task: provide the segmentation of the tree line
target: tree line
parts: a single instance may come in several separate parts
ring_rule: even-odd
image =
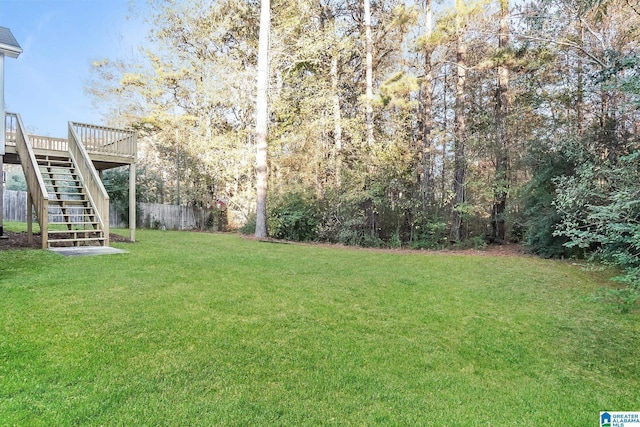
[[[638,49],[640,13],[639,0],[545,0],[516,2],[507,0],[316,0],[293,2],[271,0],[268,46],[267,111],[268,200],[265,221],[270,236],[296,240],[317,240],[356,245],[425,248],[520,241],[542,256],[593,255],[624,266],[631,272],[640,266],[640,161],[638,132],[640,128],[640,89]],[[234,216],[230,221],[254,231],[256,208],[256,82],[261,8],[258,0],[199,0],[176,2],[153,0],[140,7],[150,25],[148,44],[130,58],[99,59],[93,63],[94,77],[87,88],[113,125],[132,127],[140,132],[146,200],[206,205],[223,199]]]

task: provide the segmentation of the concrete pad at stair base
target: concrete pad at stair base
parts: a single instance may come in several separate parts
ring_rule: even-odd
[[[64,256],[93,256],[113,254],[125,254],[129,252],[123,250],[111,247],[95,246],[82,246],[80,247],[65,247],[49,248],[50,251],[57,253]]]

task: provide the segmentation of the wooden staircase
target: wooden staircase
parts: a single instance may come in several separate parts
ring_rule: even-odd
[[[35,158],[49,197],[47,217],[51,218],[56,217],[56,221],[50,221],[50,226],[47,232],[49,247],[79,246],[104,246],[107,241],[95,208],[92,204],[75,165],[68,153],[61,152],[54,155],[36,155]],[[55,228],[50,227],[55,222]]]
[[[5,147],[4,163],[22,165],[27,185],[27,226],[28,242],[33,243],[33,220],[37,220],[41,232],[42,248],[47,249],[52,246],[109,246],[109,198],[98,171],[129,165],[129,185],[130,237],[134,241],[135,219],[135,164],[137,148],[137,136],[135,132],[126,130],[73,122],[68,122],[68,138],[58,138],[28,134],[19,114],[5,112]]]

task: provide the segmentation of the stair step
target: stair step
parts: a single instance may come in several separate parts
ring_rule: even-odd
[[[49,224],[58,225],[82,225],[98,225],[99,223],[95,221],[92,221],[91,218],[83,218],[85,219],[89,219],[89,221],[73,222],[67,222],[49,221]]]
[[[61,164],[51,164],[53,165],[45,164],[38,164],[38,169],[44,172],[51,173],[63,173],[76,170],[75,169],[74,165],[70,163],[69,164],[65,164],[59,163]]]
[[[73,182],[80,182],[76,174],[64,173],[66,174],[56,173],[50,173],[46,171],[40,171],[44,181],[50,181]]]
[[[56,207],[84,207],[89,208],[89,206],[83,206],[90,202],[87,200],[80,200],[60,199],[49,199],[49,206]]]
[[[51,174],[47,172],[41,171],[40,175],[42,176],[42,180],[46,182],[52,181],[69,182],[80,182],[77,176],[69,174],[59,174],[57,173]]]
[[[49,206],[53,210],[55,207],[55,211],[49,213],[49,215],[60,216],[69,216],[76,217],[83,216],[87,217],[96,215],[95,214],[94,210],[88,211],[85,209],[93,209],[89,207],[84,208],[80,206]],[[77,211],[68,211],[68,209],[77,209]],[[62,210],[63,207],[66,210]]]
[[[79,195],[84,194],[77,191],[78,190],[83,190],[83,188],[81,187],[75,188],[77,187],[73,187],[68,190],[76,190],[75,192],[71,191],[65,191],[67,192],[61,191],[57,191],[50,189],[52,188],[47,188],[47,192],[49,193],[58,194],[66,194]]]
[[[66,193],[76,190],[82,189],[85,187],[80,187],[60,186],[54,186],[50,184],[45,186],[53,188],[58,187],[57,192],[59,192],[63,193],[68,192]]]
[[[40,170],[41,174],[46,175],[55,176],[53,175],[60,176],[69,177],[73,175],[76,175],[75,170],[72,168],[67,168],[56,170],[50,170],[47,168],[40,168]]]
[[[79,242],[102,242],[106,240],[106,238],[102,237],[96,237],[94,238],[85,238],[63,239],[48,239],[49,244],[50,243],[67,243],[72,242],[70,243]]]
[[[54,222],[50,224],[61,225],[68,225],[66,226],[73,225],[77,226],[86,225],[96,225],[100,224],[96,221],[91,221],[87,222]],[[51,230],[52,232],[56,232],[61,230]],[[88,231],[84,229],[82,230],[79,231]],[[67,231],[72,231],[70,230],[64,230]],[[93,231],[95,230],[91,230],[89,231]]]
[[[60,179],[58,178],[54,179],[43,177],[44,182],[45,180],[45,185],[53,186],[55,181],[56,186],[62,186],[74,188],[82,188],[78,180],[72,179]],[[75,186],[71,185],[67,185],[70,184],[76,184]]]
[[[38,162],[46,163],[49,162],[63,162],[70,163],[71,161],[70,157],[62,155],[56,156],[45,156],[39,155],[35,155],[37,163]]]
[[[53,191],[49,192],[58,195],[83,195],[86,193],[82,192],[78,192],[64,191]]]
[[[84,198],[57,197],[53,198],[49,198],[49,205],[55,207],[60,207],[60,203],[63,203],[73,207],[74,203],[81,205],[85,203],[88,205],[89,201]]]
[[[60,154],[54,156],[50,155],[41,155],[37,154],[35,155],[36,161],[41,162],[71,162],[71,159],[68,154],[61,152],[60,153]]]
[[[49,195],[53,195],[56,196],[55,199],[60,200],[81,200],[85,198],[86,194],[84,193],[63,193],[52,191],[48,191]],[[76,197],[71,197],[71,196],[75,196]]]
[[[93,207],[89,206],[50,206],[63,210],[71,209],[80,210],[85,210],[83,211],[89,210],[93,212]],[[92,215],[93,213],[79,213],[74,211],[74,213],[64,213],[59,215],[77,215],[75,216],[84,215]]]
[[[89,226],[96,227],[100,224],[99,223],[95,221],[73,222],[55,222],[49,221],[50,226],[51,225],[68,226],[66,227],[73,226],[78,226],[76,227],[85,226]],[[98,230],[98,228],[82,228],[82,231],[94,231]],[[54,229],[50,231],[59,231]]]
[[[105,240],[107,239],[103,236],[97,236],[93,237],[77,237],[66,239],[59,238],[57,239],[49,239],[49,241],[53,243],[58,242],[67,242],[70,240],[79,240],[83,241],[96,240]]]
[[[74,166],[72,162],[61,162],[51,163],[37,162],[38,166],[38,167],[41,171],[50,170],[48,169],[63,170],[74,170]]]
[[[74,174],[68,174],[70,173],[63,174],[53,173],[43,172],[43,180],[47,181],[51,181],[74,182],[79,182],[79,180],[72,175]]]
[[[61,158],[62,159],[48,159],[50,160],[42,159],[37,159],[36,157],[36,162],[39,166],[54,167],[58,167],[61,165],[65,166],[68,165],[72,165],[73,163],[70,159],[66,160]]]
[[[77,238],[77,235],[83,233],[93,233],[100,234],[97,236],[87,237],[85,238],[98,239],[104,239],[103,234],[102,236],[102,231],[92,230],[94,231],[88,230],[69,230],[65,232],[61,231],[50,231],[49,236],[57,235],[61,236],[65,236],[73,235],[73,238]],[[58,237],[59,240],[68,240],[72,237],[62,238],[64,237]]]

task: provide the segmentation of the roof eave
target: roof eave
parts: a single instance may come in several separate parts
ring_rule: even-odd
[[[16,58],[23,52],[22,48],[5,44],[1,43],[0,44],[0,54],[3,54],[11,58]]]

